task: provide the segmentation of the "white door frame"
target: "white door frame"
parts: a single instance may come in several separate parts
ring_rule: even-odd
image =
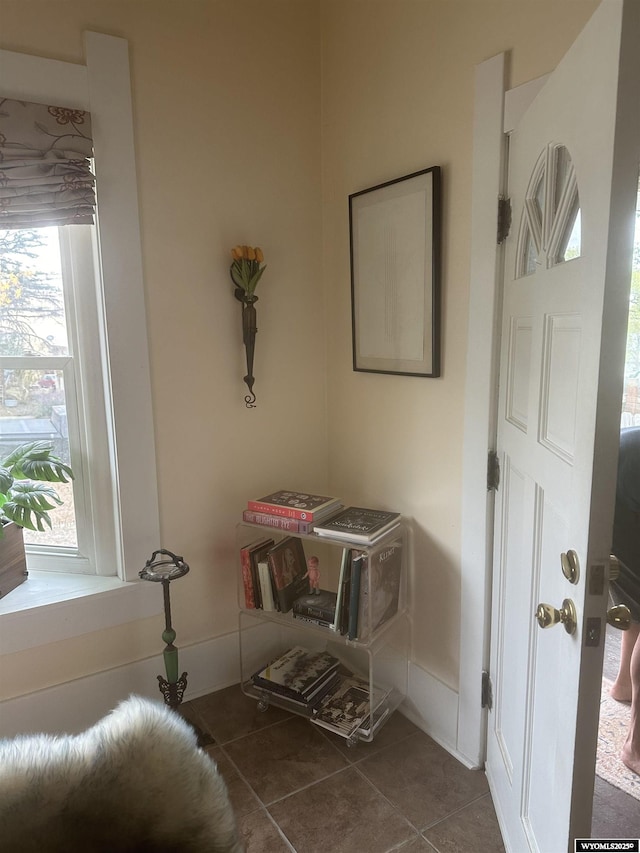
[[[511,90],[506,90],[506,54],[502,53],[476,66],[473,137],[472,202],[469,311],[463,440],[461,571],[461,630],[457,752],[469,766],[479,767],[484,764],[486,748],[486,710],[481,707],[482,672],[488,668],[489,658],[494,498],[487,490],[487,451],[495,449],[501,304],[502,251],[497,242],[498,199],[505,187],[505,133],[512,129],[546,80],[542,77]],[[487,211],[495,211],[495,216],[488,216]]]

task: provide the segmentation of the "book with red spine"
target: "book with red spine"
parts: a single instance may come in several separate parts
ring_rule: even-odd
[[[281,490],[255,500],[248,500],[247,509],[251,511],[300,520],[308,522],[316,520],[320,517],[326,518],[328,513],[335,507],[336,513],[341,507],[340,498]]]
[[[313,529],[314,522],[302,521],[298,519],[249,510],[243,510],[243,521],[250,523],[281,530],[292,533],[299,533],[306,534],[310,533]]]
[[[316,524],[328,518],[337,512],[342,508],[342,503],[335,507],[331,507],[329,510],[322,513],[318,513],[313,521],[303,521],[298,519],[276,515],[270,513],[258,512],[247,509],[243,511],[243,521],[247,523],[256,524],[261,526],[285,531],[291,533],[307,534],[312,533]]]
[[[240,548],[240,559],[246,609],[257,609],[262,608],[262,598],[259,583],[257,564],[259,557],[275,544],[273,538],[263,538]]]

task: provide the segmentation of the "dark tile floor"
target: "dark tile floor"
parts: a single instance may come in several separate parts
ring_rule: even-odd
[[[484,772],[468,770],[397,711],[380,731],[373,742],[348,748],[343,740],[302,719],[275,708],[260,712],[255,701],[245,697],[238,685],[183,704],[183,714],[214,742],[205,749],[216,760],[227,785],[248,853],[385,853],[398,850],[407,853],[499,853],[504,850]]]
[[[181,710],[212,743],[205,748],[216,761],[227,784],[248,853],[385,853],[398,850],[404,853],[497,853],[504,850],[484,772],[468,770],[397,711],[371,743],[361,743],[349,750],[344,741],[302,719],[275,708],[260,713],[254,700],[245,697],[238,685],[182,704]],[[592,830],[592,838],[640,838],[640,809],[638,801],[596,776]],[[619,651],[619,632],[609,630],[605,649],[604,676],[612,680],[616,674]]]

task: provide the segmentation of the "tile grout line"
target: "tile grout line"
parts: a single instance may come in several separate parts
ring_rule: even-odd
[[[446,815],[438,819],[418,830],[421,834],[436,827],[445,821],[455,816],[473,804],[487,797],[491,798],[490,792],[485,792],[485,793],[477,796],[450,812]]]
[[[219,747],[226,759],[235,770],[238,776],[246,785],[257,801],[258,806],[245,814],[240,820],[236,818],[238,824],[251,814],[258,812],[262,812],[274,827],[292,853],[298,853],[293,846],[278,823],[269,811],[267,806],[258,795],[248,780],[241,771],[236,763],[221,744]],[[242,740],[242,735],[241,737],[234,740]],[[232,741],[226,742],[231,744]]]

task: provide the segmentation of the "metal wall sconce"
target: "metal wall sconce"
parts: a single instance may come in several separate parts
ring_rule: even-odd
[[[159,689],[163,693],[165,704],[173,708],[177,707],[182,701],[187,685],[187,673],[183,672],[178,678],[178,650],[174,643],[176,633],[171,624],[171,613],[169,585],[171,581],[180,578],[189,572],[189,565],[185,563],[182,557],[178,556],[167,550],[161,549],[153,552],[151,557],[146,563],[144,569],[139,572],[139,577],[144,580],[162,583],[164,599],[165,629],[162,634],[162,639],[166,644],[163,654],[167,679],[158,674]]]
[[[263,261],[263,253],[259,247],[239,246],[233,248],[231,253],[233,260],[230,269],[230,276],[235,287],[234,295],[242,304],[242,320],[243,342],[246,353],[247,374],[243,377],[250,393],[244,397],[246,408],[254,408],[256,399],[253,389],[255,379],[253,375],[253,366],[255,346],[255,339],[257,332],[257,320],[255,304],[258,298],[255,294],[255,289],[266,267],[260,265]]]

